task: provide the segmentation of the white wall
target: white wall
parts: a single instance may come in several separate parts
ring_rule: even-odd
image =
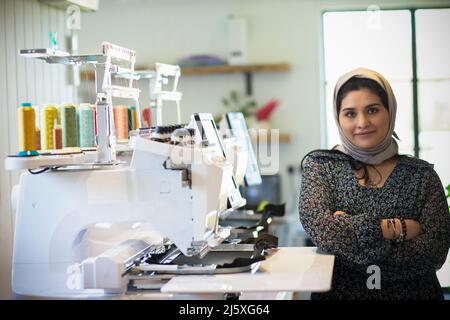
[[[45,103],[60,103],[74,100],[74,89],[67,84],[68,69],[63,66],[47,65],[41,61],[34,61],[18,56],[18,49],[48,47],[48,31],[57,31],[60,39],[59,47],[64,50],[65,22],[65,12],[41,4],[36,0],[0,0],[0,138],[0,263],[0,299],[10,298],[11,262],[13,223],[10,208],[10,193],[12,185],[16,184],[18,180],[18,173],[5,172],[3,162],[6,155],[17,152],[17,124],[16,109],[19,103],[27,101],[37,105]]]

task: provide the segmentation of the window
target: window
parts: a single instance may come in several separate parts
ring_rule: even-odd
[[[364,67],[376,70],[385,76],[391,84],[397,99],[398,110],[395,130],[401,139],[398,143],[400,153],[413,154],[433,163],[444,185],[450,183],[450,169],[443,164],[448,162],[450,149],[450,55],[449,51],[450,27],[450,9],[432,9],[410,10],[387,10],[339,12],[327,12],[323,15],[326,115],[327,148],[331,148],[340,141],[333,115],[332,102],[334,86],[339,76],[353,68]]]
[[[416,22],[418,95],[419,145],[419,157],[434,164],[444,186],[450,184],[450,143],[450,18],[450,9],[427,9],[425,10],[417,10],[415,14]]]

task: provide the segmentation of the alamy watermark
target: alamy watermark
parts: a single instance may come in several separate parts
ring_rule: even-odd
[[[275,174],[279,172],[280,164],[280,138],[279,129],[249,129],[245,136],[238,137],[233,143],[228,144],[225,139],[221,141],[214,139],[209,140],[206,146],[212,148],[209,150],[215,150],[214,155],[221,158],[222,150],[226,153],[226,160],[236,166],[238,161],[242,158],[238,155],[242,152],[247,154],[246,159],[251,165],[257,165],[261,171],[267,174]],[[170,155],[172,164],[176,165],[199,164],[212,164],[216,158],[207,153],[201,152],[199,148],[173,148]],[[256,159],[252,159],[251,149]],[[252,141],[249,147],[248,141]],[[224,134],[229,137],[232,135]],[[201,137],[204,134],[200,133]]]
[[[377,289],[381,289],[381,271],[379,266],[375,265],[369,265],[366,272],[370,275],[366,281],[366,285],[369,290]]]

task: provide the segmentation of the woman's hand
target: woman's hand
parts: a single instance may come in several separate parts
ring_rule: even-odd
[[[382,234],[384,238],[388,240],[392,240],[399,236],[402,227],[400,220],[396,218],[395,221],[395,231],[392,227],[388,220],[390,219],[382,219],[380,223],[381,223]],[[422,233],[421,224],[415,220],[411,219],[405,219],[406,226],[407,230],[406,240],[412,239],[416,237]]]
[[[412,239],[416,237],[422,233],[422,229],[420,223],[415,220],[411,219],[405,219],[405,221],[407,229],[407,235],[406,239],[408,240]]]
[[[384,239],[388,240],[392,240],[395,238],[395,234],[393,229],[391,225],[390,224],[389,219],[381,219],[380,223],[382,231],[382,235]]]
[[[395,221],[395,234],[392,227],[387,219],[381,219],[381,226],[383,238],[388,240],[392,240],[399,236],[402,227],[400,220],[396,218]],[[415,220],[411,219],[405,219],[407,231],[406,241],[412,239],[416,237],[422,233],[422,229],[420,223]],[[333,215],[336,217],[341,216],[347,214],[346,212],[337,210]]]

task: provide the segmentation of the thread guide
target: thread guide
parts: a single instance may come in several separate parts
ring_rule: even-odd
[[[95,66],[96,88],[97,103],[96,114],[97,132],[96,136],[97,144],[97,155],[94,162],[105,164],[116,164],[116,150],[117,140],[115,136],[115,129],[112,105],[112,98],[117,97],[135,100],[134,101],[137,114],[137,128],[141,127],[141,122],[139,100],[140,89],[132,87],[133,81],[134,67],[136,60],[136,55],[135,51],[107,42],[102,42],[102,54],[72,55],[66,52],[57,50],[53,48],[23,49],[19,50],[19,55],[28,58],[34,58],[43,60],[48,63],[53,63],[69,65],[92,64]],[[123,86],[113,85],[111,79],[113,74],[118,72],[127,72],[131,75],[127,86]],[[66,160],[70,162],[73,157],[68,157]],[[12,157],[11,161],[17,160],[17,157]],[[37,163],[41,163],[40,159],[35,159]],[[47,155],[43,159],[50,160]],[[122,64],[127,64],[127,67],[123,67]],[[58,159],[58,163],[62,159]]]

